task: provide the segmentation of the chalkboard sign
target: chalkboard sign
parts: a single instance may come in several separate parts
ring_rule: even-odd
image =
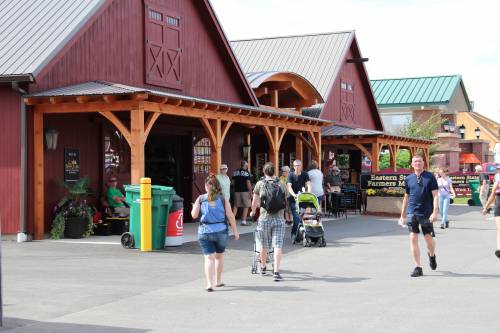
[[[80,153],[79,149],[64,148],[64,181],[78,181],[80,178]]]

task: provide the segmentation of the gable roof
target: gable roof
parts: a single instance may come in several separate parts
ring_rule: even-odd
[[[302,76],[312,83],[320,93],[324,100],[328,98],[331,89],[341,65],[354,37],[354,31],[345,31],[319,34],[278,37],[232,41],[231,45],[245,73],[269,71],[288,72],[293,72]]]
[[[0,5],[0,77],[18,77],[22,75],[36,76],[43,68],[85,24],[107,0],[18,0],[16,1],[3,1]]]
[[[462,79],[460,75],[449,75],[447,76],[439,76],[421,77],[371,80],[372,87],[379,107],[387,107],[431,105],[445,105],[449,104],[456,92],[458,87],[462,89],[469,111],[472,110]]]

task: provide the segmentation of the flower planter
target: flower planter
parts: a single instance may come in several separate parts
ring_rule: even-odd
[[[403,197],[393,197],[389,196],[385,197],[379,196],[367,196],[367,213],[381,214],[388,215],[394,215],[399,216],[401,212]]]
[[[88,222],[86,217],[68,217],[65,222],[65,224],[64,237],[67,238],[78,239],[83,237],[85,233],[86,229],[86,226]]]

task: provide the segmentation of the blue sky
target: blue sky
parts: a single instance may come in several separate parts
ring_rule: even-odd
[[[232,40],[237,39],[350,30],[355,30],[363,56],[370,58],[366,66],[371,79],[461,74],[470,98],[475,102],[475,110],[495,120],[500,122],[500,18],[500,1],[488,0],[462,1],[440,0],[431,1],[423,0],[354,0],[211,0],[228,38]]]

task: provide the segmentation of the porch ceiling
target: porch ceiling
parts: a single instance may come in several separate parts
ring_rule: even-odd
[[[237,103],[233,103],[193,97],[156,90],[101,81],[93,81],[84,83],[50,90],[24,96],[25,104],[34,106],[43,113],[81,112],[116,111],[128,111],[132,108],[143,108],[147,111],[158,112],[173,106],[178,108],[179,116],[204,117],[201,113],[180,112],[183,107],[203,111],[233,115],[234,122],[248,123],[248,118],[255,119],[255,125],[269,124],[277,126],[277,120],[283,126],[293,130],[300,130],[300,126],[306,125],[313,126],[322,126],[331,125],[332,122],[302,115],[289,110],[255,107]]]

